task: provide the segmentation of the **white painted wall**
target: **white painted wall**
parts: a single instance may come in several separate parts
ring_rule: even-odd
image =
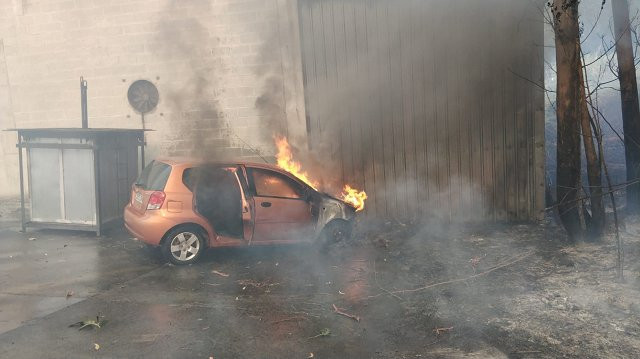
[[[271,138],[273,130],[284,131],[296,142],[306,141],[296,2],[292,0],[205,0],[189,1],[147,0],[78,1],[60,0],[0,0],[0,129],[44,127],[80,127],[80,102],[79,77],[84,75],[89,87],[89,127],[141,128],[140,117],[129,105],[126,96],[129,85],[137,79],[146,79],[155,83],[160,93],[160,103],[156,110],[145,116],[147,127],[156,130],[148,134],[147,156],[204,154],[218,157],[257,156],[247,144],[269,157],[274,151]],[[12,132],[0,132],[0,197],[19,193],[17,164],[16,135]],[[282,123],[266,123],[265,111],[281,113]],[[256,101],[266,95],[267,103]]]

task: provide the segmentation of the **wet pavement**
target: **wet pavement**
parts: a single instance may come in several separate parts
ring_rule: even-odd
[[[185,267],[166,264],[157,250],[134,240],[122,230],[115,230],[100,237],[84,232],[37,230],[19,233],[17,222],[0,221],[0,357],[41,358],[43,353],[48,357],[115,357],[228,358],[232,357],[305,358],[313,352],[315,357],[335,357],[338,352],[353,357],[374,357],[376,352],[370,344],[383,338],[367,332],[367,325],[333,313],[333,303],[352,311],[350,298],[359,298],[368,284],[363,276],[369,259],[361,250],[337,255],[320,254],[310,246],[283,246],[263,248],[209,250],[199,263]],[[100,315],[108,322],[101,328],[78,331],[68,325]],[[325,328],[332,328],[331,338],[306,339],[321,332]]]
[[[130,249],[134,247],[140,249],[139,245],[115,241],[108,237],[100,238],[81,232],[51,231],[29,231],[25,233],[19,233],[16,227],[0,223],[0,333],[6,332],[34,319],[40,318],[61,309],[95,296],[151,270],[159,266],[158,262],[149,257],[142,256]]]
[[[349,246],[324,253],[308,245],[303,245],[210,250],[193,266],[176,266],[165,263],[158,250],[133,239],[123,230],[117,229],[98,237],[90,233],[68,231],[32,230],[20,234],[18,222],[5,219],[0,222],[0,358],[82,358],[86,357],[229,358],[309,358],[313,352],[313,358],[396,358],[409,348],[414,352],[433,341],[430,323],[420,330],[397,321],[406,314],[394,298],[380,298],[370,304],[366,299],[368,294],[377,293],[376,260],[383,265],[386,259],[367,246]],[[106,324],[99,329],[89,328],[81,331],[68,325],[98,316],[104,317]],[[502,357],[495,349],[476,346],[475,352],[494,357]],[[335,312],[335,306],[354,319]]]
[[[410,286],[408,279],[424,280],[424,274],[430,271],[442,272],[433,263],[397,253],[392,257],[386,246],[344,245],[323,253],[308,245],[301,245],[210,250],[194,265],[176,266],[165,263],[158,250],[134,239],[120,228],[98,237],[91,233],[67,231],[35,230],[20,233],[18,221],[5,217],[0,220],[0,358],[83,358],[87,357],[126,358],[378,358],[455,357],[504,358],[504,354],[484,342],[481,335],[459,331],[460,340],[452,345],[446,343],[448,334],[433,333],[433,328],[446,328],[451,319],[438,319],[435,298],[427,296],[420,302],[408,302],[396,295],[387,295],[383,287],[394,288]],[[103,317],[106,322],[100,329],[91,328],[80,331],[68,325],[97,317]],[[393,234],[389,237],[406,238],[407,234]],[[433,345],[444,340],[444,345]]]

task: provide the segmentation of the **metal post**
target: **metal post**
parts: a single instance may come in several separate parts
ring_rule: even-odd
[[[25,209],[24,190],[24,186],[23,163],[23,156],[22,139],[22,135],[18,132],[18,145],[17,145],[19,152],[19,166],[20,188],[21,210],[21,232],[26,232],[26,218]]]
[[[141,140],[142,142],[140,147],[141,157],[141,169],[144,170],[145,166],[145,136],[143,131]]]
[[[87,99],[87,81],[83,79],[83,77],[80,78],[81,98],[81,106],[82,124],[82,128],[88,128],[88,120]]]
[[[96,217],[96,235],[101,237],[102,225],[101,211],[100,190],[100,173],[99,154],[99,150],[96,143],[94,142],[94,146],[93,153],[94,175],[94,189],[95,195]],[[94,141],[96,141],[95,137]]]

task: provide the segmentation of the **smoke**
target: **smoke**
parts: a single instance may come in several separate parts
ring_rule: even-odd
[[[273,141],[274,135],[287,137],[286,116],[283,106],[284,100],[282,77],[271,75],[265,79],[264,91],[256,100],[255,105],[263,117],[263,121],[260,126],[264,129],[261,133],[264,141]]]
[[[172,156],[187,156],[209,158],[221,158],[229,155],[230,141],[224,112],[219,108],[218,93],[220,78],[216,71],[222,64],[222,59],[216,52],[219,39],[200,21],[213,18],[211,2],[198,0],[187,4],[177,1],[171,1],[164,10],[164,16],[159,23],[158,37],[153,43],[153,51],[172,67],[165,70],[169,78],[162,81],[161,86],[168,82],[161,90],[166,102],[164,106],[168,108],[165,118],[167,125],[163,138],[168,144],[166,151]]]
[[[621,183],[626,181],[624,154],[624,146],[615,133],[623,134],[622,124],[619,85],[615,71],[617,64],[614,44],[615,38],[613,31],[612,6],[610,1],[604,3],[597,1],[586,1],[580,3],[579,10],[582,30],[581,45],[584,56],[584,62],[589,65],[586,68],[586,78],[590,91],[599,90],[591,96],[597,104],[598,109],[612,126],[602,121],[605,158],[614,183]],[[555,186],[556,158],[556,130],[555,93],[548,93],[546,100],[546,140],[547,146],[546,167],[553,186]],[[554,35],[553,30],[549,23],[545,23],[545,87],[554,92],[556,85]],[[640,15],[637,2],[629,1],[631,23],[632,28],[640,27]],[[640,72],[637,72],[638,78],[640,83]],[[586,171],[586,164],[582,169]]]
[[[295,156],[311,177],[321,182],[320,187],[334,193],[347,183],[367,191],[369,213],[402,218],[412,218],[435,215],[439,217],[492,215],[495,208],[501,218],[507,218],[505,199],[494,200],[494,194],[504,195],[511,186],[519,202],[534,183],[516,184],[509,171],[528,171],[522,164],[533,149],[527,138],[531,138],[533,130],[521,115],[528,121],[533,110],[530,85],[515,77],[509,69],[527,77],[537,75],[531,68],[535,51],[534,24],[539,24],[540,19],[532,19],[535,7],[531,2],[496,1],[482,3],[468,1],[448,2],[409,1],[400,3],[385,1],[359,2],[321,1],[298,2],[308,139],[308,144],[290,140]],[[288,135],[282,124],[285,114],[281,105],[291,99],[283,88],[282,69],[274,60],[274,66],[259,73],[267,83],[256,104],[264,119],[265,137],[274,134]],[[274,30],[262,50],[263,58],[277,58],[282,34]],[[517,126],[525,126],[514,130],[515,135],[506,135],[496,128]]]

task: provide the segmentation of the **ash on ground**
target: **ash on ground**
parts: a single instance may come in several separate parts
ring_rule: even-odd
[[[389,357],[398,354],[403,358],[427,353],[449,357],[468,355],[480,357],[623,358],[640,356],[640,303],[639,276],[640,220],[628,218],[621,233],[624,243],[624,282],[617,281],[616,262],[617,250],[613,228],[602,243],[567,244],[564,232],[550,219],[538,224],[451,228],[434,225],[421,226],[390,222],[381,227],[363,231],[353,245],[373,248],[376,272],[369,268],[368,294],[362,297],[363,317],[379,317],[381,313],[390,313],[385,318],[388,327],[399,333],[388,338],[399,338],[395,347],[402,348],[402,342],[422,343],[419,348],[400,350],[380,356]]]

